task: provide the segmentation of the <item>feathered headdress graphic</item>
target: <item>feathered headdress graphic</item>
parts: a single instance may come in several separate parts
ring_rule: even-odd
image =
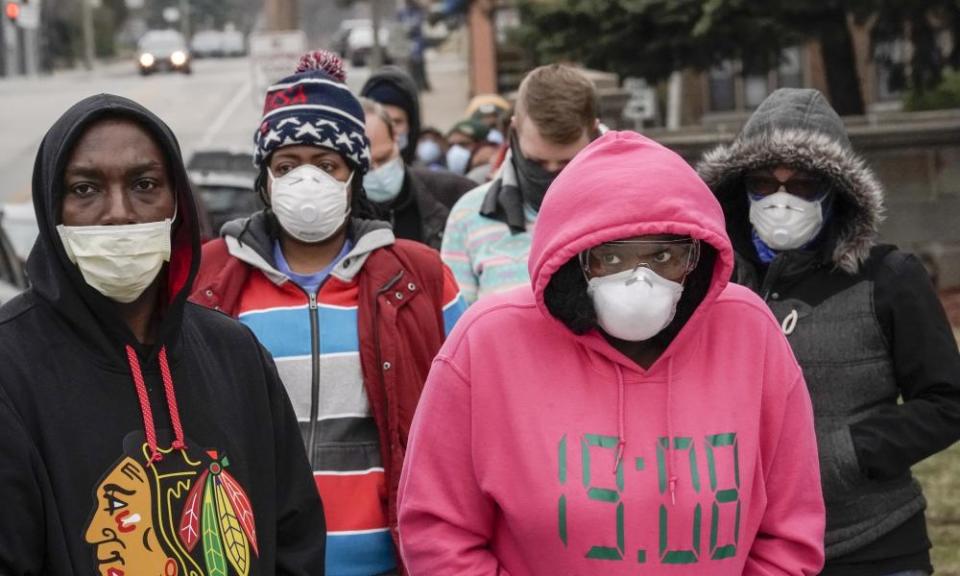
[[[227,457],[219,459],[216,451],[207,452],[213,460],[200,475],[189,493],[181,515],[178,531],[179,540],[191,554],[201,540],[203,556],[208,576],[228,576],[228,562],[239,576],[248,576],[251,563],[251,550],[254,555],[259,556],[253,511],[248,497],[239,484],[225,469],[230,466]]]

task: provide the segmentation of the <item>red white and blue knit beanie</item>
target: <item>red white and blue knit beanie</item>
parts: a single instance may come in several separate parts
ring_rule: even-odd
[[[365,114],[358,100],[346,85],[343,64],[339,57],[329,52],[321,50],[302,55],[295,73],[269,88],[266,95],[261,125],[254,136],[255,147],[254,164],[260,168],[276,149],[293,145],[309,145],[328,148],[340,153],[352,168],[361,174],[368,172],[370,161],[369,141],[365,133]]]

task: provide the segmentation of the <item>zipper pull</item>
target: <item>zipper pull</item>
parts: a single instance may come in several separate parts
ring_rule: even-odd
[[[316,293],[310,293],[309,296],[309,306],[310,310],[317,310],[318,308],[317,296]]]

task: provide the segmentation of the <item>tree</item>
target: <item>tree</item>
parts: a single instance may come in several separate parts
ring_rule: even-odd
[[[570,59],[627,76],[639,76],[653,82],[665,79],[672,71],[688,68],[705,70],[725,60],[741,60],[746,71],[763,72],[776,66],[785,47],[816,39],[821,44],[826,79],[832,103],[840,114],[864,114],[864,104],[849,24],[850,17],[874,24],[874,47],[907,31],[914,46],[909,83],[920,90],[938,85],[942,68],[947,63],[936,42],[937,31],[949,27],[960,31],[960,2],[954,0],[737,0],[521,0],[521,15],[525,24],[520,34],[521,42],[542,60]],[[949,61],[960,64],[960,52],[956,41]]]

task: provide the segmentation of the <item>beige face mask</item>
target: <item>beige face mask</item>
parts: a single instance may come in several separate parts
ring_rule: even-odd
[[[109,299],[122,303],[129,303],[139,298],[156,278],[165,262],[170,260],[172,219],[167,219],[157,222],[128,225],[93,226],[57,226],[67,257],[79,268],[85,282]]]

